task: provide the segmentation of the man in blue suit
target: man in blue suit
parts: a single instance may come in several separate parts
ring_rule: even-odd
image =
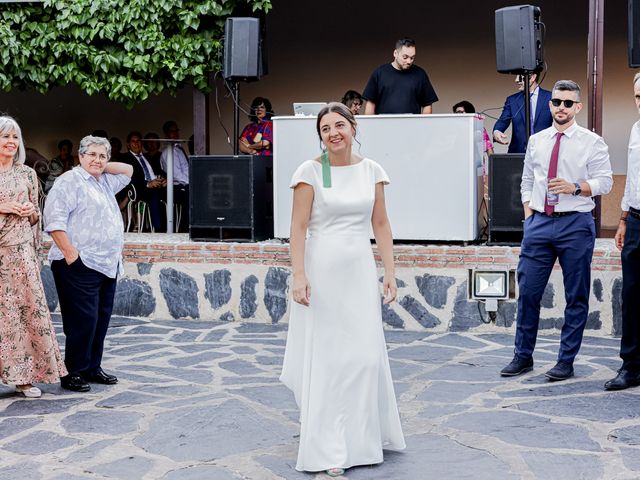
[[[509,143],[508,153],[525,153],[527,144],[526,135],[524,101],[524,75],[517,75],[515,80],[518,86],[519,92],[507,97],[500,117],[494,126],[493,137],[497,143],[505,144]],[[551,99],[551,92],[540,88],[537,82],[541,72],[540,68],[530,75],[530,85],[532,121],[532,128],[531,135],[552,126],[552,118],[548,104]],[[510,123],[513,127],[510,144],[505,133]]]

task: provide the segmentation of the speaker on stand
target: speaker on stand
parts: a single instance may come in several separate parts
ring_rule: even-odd
[[[544,66],[543,54],[543,34],[540,8],[529,5],[522,5],[502,8],[495,11],[496,65],[499,73],[524,75],[524,98],[530,98],[530,74]],[[527,143],[531,132],[531,122],[530,102],[524,102],[525,136]]]
[[[524,212],[520,192],[520,187],[524,163],[524,154],[494,154],[489,157],[488,170],[489,197],[488,204],[488,245],[517,245],[521,243],[523,235]]]
[[[195,241],[244,240],[253,242],[273,238],[273,161],[271,156],[243,155],[239,156],[190,156],[190,223],[189,230],[191,239]]]
[[[231,83],[231,92],[234,102],[234,154],[239,155],[237,140],[239,136],[239,81],[257,81],[267,73],[266,53],[264,41],[265,33],[264,21],[253,17],[231,17],[226,19],[225,24],[223,77]]]

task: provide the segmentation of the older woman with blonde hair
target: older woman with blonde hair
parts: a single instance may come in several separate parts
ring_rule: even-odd
[[[0,378],[3,383],[16,385],[17,391],[27,397],[41,397],[41,392],[33,383],[55,383],[67,372],[61,357],[40,277],[40,265],[36,251],[36,237],[33,230],[39,228],[40,214],[38,207],[38,180],[34,170],[24,165],[25,150],[19,125],[12,117],[0,116],[0,319]]]

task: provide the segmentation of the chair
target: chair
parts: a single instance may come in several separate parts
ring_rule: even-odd
[[[151,221],[151,215],[149,205],[144,201],[140,200],[135,202],[134,206],[136,213],[136,217],[137,229],[138,233],[142,233],[146,226],[148,227],[150,232],[154,234],[155,230]]]
[[[133,213],[134,211],[134,203],[137,197],[137,193],[135,187],[132,185],[130,185],[127,194],[127,202],[126,207],[122,211],[123,219],[124,227],[125,225],[124,232],[131,232],[131,224],[134,217]]]
[[[174,204],[174,233],[177,233],[180,225],[182,214],[182,205],[175,203]],[[162,199],[161,202],[164,206],[164,207],[166,211],[166,202]]]

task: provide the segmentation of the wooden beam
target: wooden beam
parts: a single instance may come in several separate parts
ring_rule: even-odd
[[[193,123],[194,145],[194,151],[195,155],[205,155],[209,154],[209,142],[210,138],[209,133],[209,95],[202,92],[194,86],[193,89]]]
[[[599,135],[602,135],[603,74],[603,48],[604,26],[604,0],[589,0],[589,22],[588,45],[588,78],[587,82],[588,98],[588,128]],[[596,225],[596,236],[599,237],[601,228],[601,197],[596,197],[595,217]]]

